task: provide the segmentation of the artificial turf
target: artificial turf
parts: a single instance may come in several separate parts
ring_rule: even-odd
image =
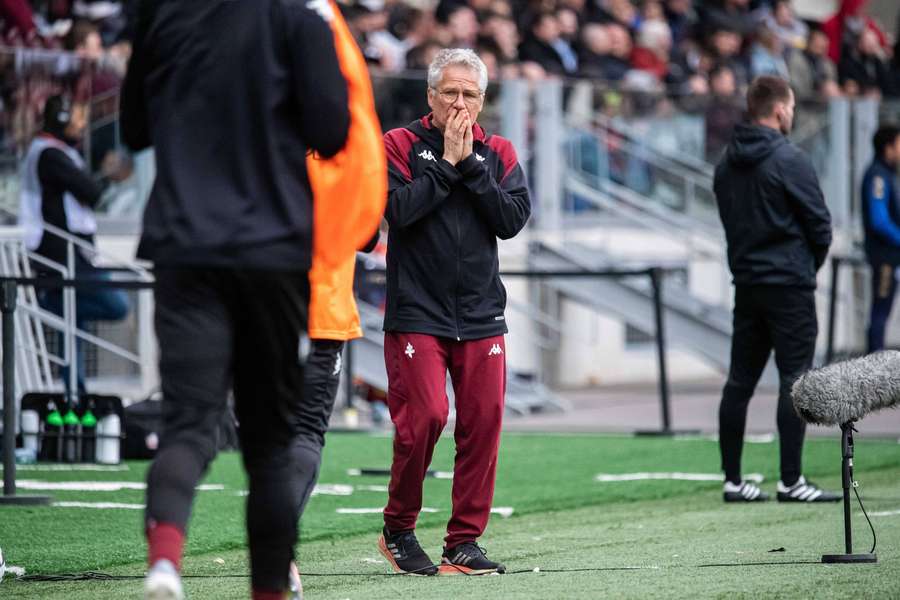
[[[483,542],[490,554],[522,574],[477,579],[390,577],[374,545],[380,525],[380,514],[348,515],[335,513],[337,508],[376,508],[384,505],[386,477],[352,477],[347,469],[389,466],[390,438],[347,434],[329,436],[320,483],[354,485],[352,496],[315,495],[301,524],[302,540],[298,550],[309,598],[444,598],[474,595],[480,598],[549,598],[730,596],[815,597],[900,597],[900,513],[900,483],[900,445],[895,441],[857,440],[856,467],[868,509],[884,516],[872,517],[879,534],[878,566],[824,566],[814,563],[823,552],[840,552],[842,547],[841,506],[722,505],[718,482],[678,481],[596,482],[595,474],[645,471],[715,473],[718,469],[717,444],[707,439],[656,439],[593,435],[504,435],[494,505],[514,508],[512,518],[494,517]],[[145,567],[139,510],[0,507],[0,544],[10,564],[24,567],[29,574],[87,571],[140,575]],[[198,492],[187,551],[185,574],[214,576],[186,579],[187,592],[194,598],[239,598],[247,596],[242,490],[247,489],[236,454],[225,454],[216,461],[204,483],[224,485],[224,490]],[[26,583],[7,580],[0,584],[0,598],[139,598],[140,580],[107,582]],[[424,504],[439,511],[421,515],[419,535],[434,559],[439,556],[443,525],[450,509],[450,480],[428,479]],[[834,488],[839,484],[840,449],[837,440],[816,440],[807,442],[804,470],[809,477]],[[17,478],[46,481],[142,481],[147,463],[129,463],[121,473],[21,471]],[[777,443],[747,445],[744,471],[764,473],[768,481],[762,486],[772,492],[777,475]],[[143,502],[141,490],[114,492],[53,491],[54,501]],[[440,441],[433,467],[448,470],[452,467],[452,439]],[[866,551],[870,537],[864,519],[856,518],[857,551]],[[312,573],[355,573],[359,575],[317,576]],[[553,574],[547,569],[587,569]]]

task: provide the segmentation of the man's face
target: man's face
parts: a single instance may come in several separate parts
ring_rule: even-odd
[[[64,134],[68,140],[77,141],[81,139],[87,124],[87,108],[85,104],[73,104],[70,110],[70,120],[64,131]]]
[[[559,24],[555,16],[551,15],[544,15],[534,28],[534,35],[540,40],[546,43],[551,43],[559,37],[560,33],[560,29]]]
[[[892,144],[886,145],[884,154],[886,162],[893,168],[900,166],[900,136],[897,136]]]
[[[447,26],[455,43],[466,45],[470,45],[474,43],[477,37],[479,25],[474,11],[467,7],[456,10],[450,17],[447,24]]]
[[[451,113],[455,110],[468,111],[470,123],[475,122],[483,106],[484,97],[479,86],[479,76],[477,71],[462,65],[451,65],[444,68],[441,79],[434,88],[428,88],[427,99],[428,103],[433,113],[433,122],[435,126],[442,130],[448,121]]]
[[[795,99],[792,91],[790,92],[790,96],[787,102],[780,102],[775,104],[775,115],[778,120],[780,132],[787,136],[793,130],[793,124],[795,104]]]
[[[811,55],[820,57],[825,56],[828,48],[828,38],[822,31],[817,31],[810,35],[807,47],[807,50]]]

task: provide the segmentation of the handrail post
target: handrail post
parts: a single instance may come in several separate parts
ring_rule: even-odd
[[[16,496],[15,432],[16,428],[16,409],[15,344],[15,334],[14,323],[17,300],[17,285],[15,279],[5,278],[0,286],[0,311],[2,311],[2,343],[3,407],[3,447],[4,485],[3,494],[0,498],[0,505],[9,505],[16,504],[23,505],[46,504],[51,500],[48,496]]]
[[[667,434],[671,432],[670,402],[670,392],[667,372],[666,345],[662,293],[662,269],[653,266],[648,272],[652,286],[656,333],[655,337],[657,349],[659,370],[659,389],[661,406],[662,426],[662,433]]]
[[[3,454],[4,476],[4,496],[11,496],[15,495],[15,347],[14,314],[16,307],[16,285],[15,281],[7,279],[2,282],[2,300],[0,304],[2,311],[2,362],[3,384]]]
[[[841,263],[841,257],[836,255],[831,257],[831,268],[832,276],[831,287],[829,296],[828,319],[828,325],[826,347],[825,363],[830,364],[834,358],[834,350],[835,330],[839,280],[839,274]]]

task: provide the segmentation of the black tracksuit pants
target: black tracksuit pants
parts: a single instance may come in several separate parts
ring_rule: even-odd
[[[326,342],[322,352],[311,352],[306,337],[309,286],[306,272],[295,272],[216,268],[156,269],[155,323],[160,349],[160,371],[163,395],[164,423],[160,449],[148,475],[146,519],[151,522],[171,524],[186,532],[195,488],[217,451],[216,431],[223,414],[229,389],[233,388],[244,465],[248,474],[247,524],[253,589],[276,590],[288,588],[288,571],[296,540],[299,516],[314,487],[319,468],[321,450],[336,387],[335,351],[325,352],[338,342]]]
[[[741,459],[747,412],[750,399],[773,349],[779,374],[779,391],[777,420],[780,442],[780,465],[782,481],[789,485],[798,479],[802,471],[801,457],[806,425],[795,412],[790,395],[791,386],[798,377],[811,367],[814,356],[818,327],[815,305],[814,290],[780,286],[736,286],[730,372],[724,389],[719,412],[719,435],[722,466],[727,480],[737,483],[741,478]]]

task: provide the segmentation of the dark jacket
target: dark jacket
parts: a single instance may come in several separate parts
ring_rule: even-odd
[[[474,128],[473,153],[455,167],[443,160],[443,134],[430,124],[430,116],[385,134],[389,173],[389,195],[385,215],[389,224],[387,262],[387,301],[384,331],[421,333],[460,340],[478,339],[506,333],[505,317],[506,293],[499,276],[497,240],[512,238],[523,228],[530,214],[530,200],[525,178],[510,141],[498,136],[486,136],[477,123]]]
[[[103,189],[103,185],[95,180],[77,165],[61,150],[54,148],[48,148],[40,154],[37,170],[42,192],[41,215],[45,223],[71,233],[94,246],[94,234],[76,233],[69,230],[64,204],[64,195],[68,192],[80,203],[92,210],[100,200]],[[35,252],[60,265],[67,265],[68,242],[56,235],[45,232]],[[59,272],[36,262],[36,270],[53,274]],[[83,259],[82,253],[76,252],[76,259]]]
[[[737,125],[731,142],[715,173],[714,186],[720,217],[725,229],[729,263],[735,285],[777,285],[815,289],[817,269],[824,263],[832,238],[830,216],[816,175],[810,160],[781,133],[766,127],[742,123]]]
[[[328,158],[343,148],[349,125],[346,83],[339,68],[330,26],[317,10],[327,15],[327,3],[286,0],[167,2],[141,1],[132,56],[123,89],[121,112],[123,141],[134,150],[155,145],[157,176],[144,216],[144,229],[137,255],[163,265],[225,266],[307,270],[310,264],[312,216],[311,192],[306,170],[306,154],[311,149]]]
[[[876,158],[866,171],[862,183],[862,215],[865,233],[865,246],[867,257],[871,263],[878,265],[887,263],[896,266],[900,266],[900,191],[896,179],[896,171],[880,159]]]
[[[548,74],[563,75],[567,74],[564,66],[562,58],[559,54],[552,46],[529,34],[519,47],[519,60],[523,62],[533,62],[539,64]]]

